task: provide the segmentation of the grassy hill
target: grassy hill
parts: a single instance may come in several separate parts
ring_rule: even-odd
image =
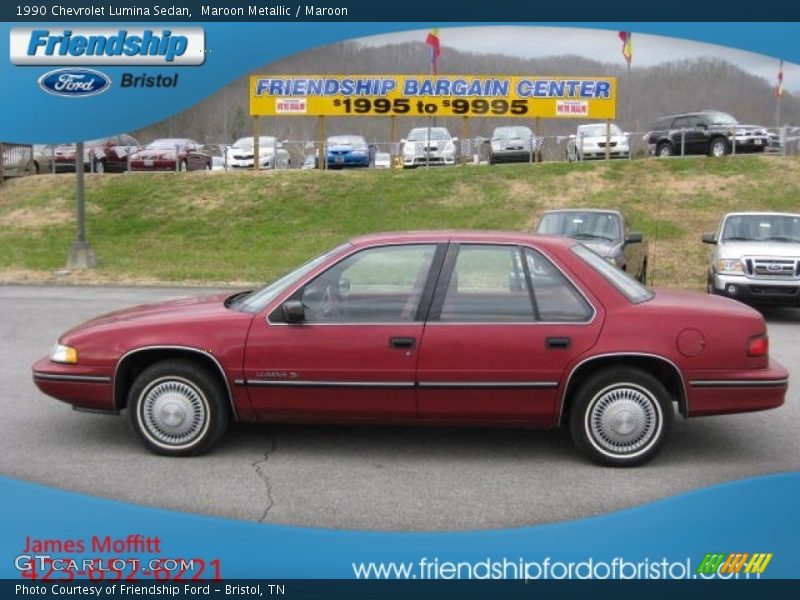
[[[303,171],[222,173],[86,175],[88,236],[98,255],[98,269],[56,278],[63,282],[126,282],[257,283],[269,280],[320,251],[353,236],[374,231],[455,228],[531,230],[543,209],[582,206],[622,208],[650,241],[650,268],[658,285],[702,288],[707,250],[700,242],[700,233],[714,228],[721,214],[728,211],[762,209],[796,211],[800,205],[800,159],[752,156],[742,157],[623,161],[611,163],[548,164],[379,171],[315,172]],[[0,185],[0,281],[51,281],[53,272],[63,268],[74,230],[74,174],[19,178]]]

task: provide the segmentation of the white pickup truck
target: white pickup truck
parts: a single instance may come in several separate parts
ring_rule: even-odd
[[[716,233],[705,233],[701,239],[704,243],[713,245],[709,260],[707,287],[709,293],[727,296],[751,304],[766,304],[790,306],[800,305],[800,214],[764,212],[727,213],[723,218]]]

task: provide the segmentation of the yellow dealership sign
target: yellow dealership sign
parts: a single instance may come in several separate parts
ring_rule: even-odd
[[[471,75],[255,75],[250,77],[250,115],[255,116],[375,116],[514,117],[614,119],[616,111],[617,82],[615,77],[582,77]]]

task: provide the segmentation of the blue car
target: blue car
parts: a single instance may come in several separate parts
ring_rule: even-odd
[[[370,163],[370,148],[364,137],[356,135],[339,135],[328,137],[326,144],[326,167],[329,169],[338,169],[356,167],[369,167]]]

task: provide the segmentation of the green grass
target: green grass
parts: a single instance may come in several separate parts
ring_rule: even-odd
[[[718,159],[700,158],[622,161],[573,164],[561,163],[384,171],[223,173],[87,175],[87,233],[99,259],[91,281],[260,282],[271,279],[313,255],[355,235],[377,231],[456,228],[529,231],[544,209],[573,206],[619,207],[630,215],[633,226],[652,240],[658,233],[657,262],[659,283],[696,287],[702,283],[704,251],[698,246],[701,231],[712,229],[724,211],[748,209],[796,210],[800,189],[800,160],[753,156]],[[0,188],[0,273],[4,280],[48,278],[53,271],[63,268],[74,230],[74,174],[34,176],[7,181]]]

